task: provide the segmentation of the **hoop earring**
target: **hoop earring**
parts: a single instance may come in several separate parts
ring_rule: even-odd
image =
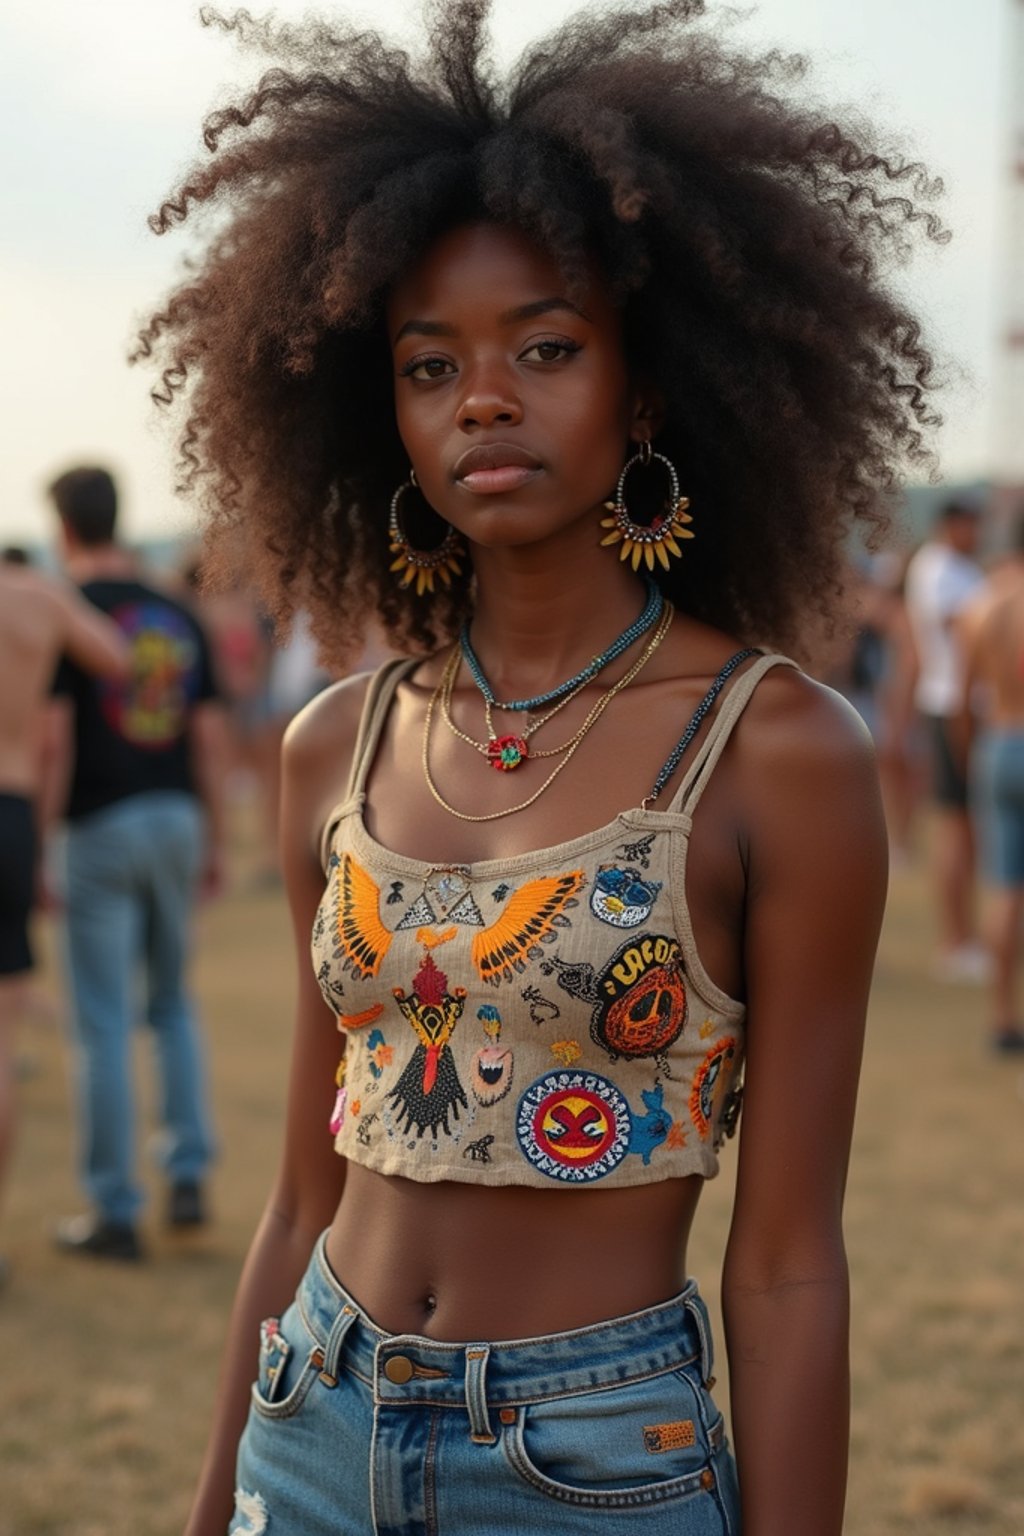
[[[655,556],[666,571],[670,569],[670,556],[681,557],[682,553],[677,540],[695,538],[694,533],[684,526],[693,520],[687,511],[689,499],[681,494],[675,467],[667,457],[652,450],[650,442],[645,440],[637,453],[626,461],[619,478],[614,501],[605,501],[604,506],[613,515],[601,520],[601,527],[611,530],[600,542],[602,546],[621,544],[618,557],[623,561],[630,559],[635,572],[644,560],[649,571],[654,571]],[[669,496],[662,511],[647,525],[637,524],[631,519],[624,500],[625,481],[630,470],[636,465],[649,466],[656,458],[664,465],[669,477]]]
[[[446,524],[446,533],[441,543],[434,549],[422,550],[415,548],[402,530],[399,520],[399,508],[402,496],[411,489],[418,487],[413,469],[409,479],[398,487],[393,496],[390,505],[388,529],[390,552],[397,557],[390,566],[391,572],[398,573],[397,579],[401,587],[409,588],[415,579],[417,597],[426,592],[434,593],[434,579],[436,573],[446,587],[450,586],[452,574],[458,575],[462,572],[458,557],[463,553],[458,534],[452,526]]]

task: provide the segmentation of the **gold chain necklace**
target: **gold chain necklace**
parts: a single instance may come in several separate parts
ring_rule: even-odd
[[[453,664],[450,656],[443,678],[444,685],[439,700],[443,720],[451,733],[471,746],[494,766],[506,768],[515,767],[527,757],[531,759],[558,755],[567,749],[568,743],[553,749],[522,752],[518,761],[496,762],[496,747],[503,741],[512,740],[528,743],[531,737],[586,688],[592,679],[586,679],[549,710],[523,726],[516,736],[511,738],[498,736],[493,725],[491,701],[485,700],[485,719],[488,736],[487,742],[481,742],[460,729],[451,717],[451,703],[455,680],[458,674],[458,661]]]
[[[486,822],[509,816],[529,807],[545,792],[564,769],[585,737],[615,696],[632,682],[653,655],[669,630],[674,616],[674,607],[666,602],[654,634],[641,655],[621,678],[602,695],[564,749],[564,754],[544,783],[528,798],[517,805],[495,812],[475,815],[463,812],[454,807],[442,796],[433,779],[429,765],[429,741],[434,710],[442,696],[450,671],[453,680],[459,661],[459,648],[455,647],[445,666],[442,676],[427,705],[424,723],[421,760],[424,778],[432,797],[450,815],[467,822]]]

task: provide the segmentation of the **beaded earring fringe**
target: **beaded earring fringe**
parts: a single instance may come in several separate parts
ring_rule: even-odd
[[[402,531],[398,515],[400,501],[405,492],[415,486],[415,480],[411,479],[397,489],[391,501],[388,528],[390,552],[397,557],[390,565],[389,570],[396,575],[400,586],[407,589],[415,580],[417,597],[435,590],[434,578],[436,574],[445,586],[450,586],[452,575],[462,574],[458,556],[462,553],[458,533],[449,525],[443,540],[435,549],[423,550],[415,548]]]
[[[678,540],[695,538],[695,534],[686,525],[694,520],[687,510],[690,499],[680,494],[678,479],[673,465],[665,456],[652,451],[648,442],[623,467],[617,487],[615,499],[605,502],[603,507],[613,515],[601,520],[600,526],[611,531],[599,541],[602,547],[620,544],[619,557],[621,561],[631,560],[634,572],[644,562],[648,571],[654,571],[655,557],[667,572],[670,568],[670,556],[681,557],[682,553]],[[666,467],[670,482],[670,493],[664,512],[654,517],[649,525],[636,524],[630,517],[624,499],[625,481],[629,471],[636,464],[648,465],[656,458]]]

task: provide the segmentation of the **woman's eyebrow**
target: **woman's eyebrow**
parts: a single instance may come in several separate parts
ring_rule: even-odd
[[[504,311],[499,317],[499,321],[504,324],[532,318],[554,311],[566,311],[576,315],[589,323],[589,317],[577,306],[564,297],[552,297],[539,300]]]
[[[551,297],[538,300],[503,311],[498,315],[499,323],[507,324],[529,319],[556,311],[569,312],[590,323],[589,316],[565,297]],[[407,335],[456,337],[458,328],[447,322],[413,318],[402,324],[394,339],[395,344]]]

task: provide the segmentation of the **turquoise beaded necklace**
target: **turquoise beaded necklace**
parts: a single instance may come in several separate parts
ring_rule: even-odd
[[[535,710],[555,701],[589,681],[625,651],[656,622],[662,612],[663,600],[659,587],[650,577],[645,577],[646,601],[643,609],[636,619],[599,655],[594,657],[579,673],[550,691],[527,699],[500,702],[496,700],[470,642],[468,621],[463,624],[459,638],[461,653],[474,682],[489,708],[520,712]]]

